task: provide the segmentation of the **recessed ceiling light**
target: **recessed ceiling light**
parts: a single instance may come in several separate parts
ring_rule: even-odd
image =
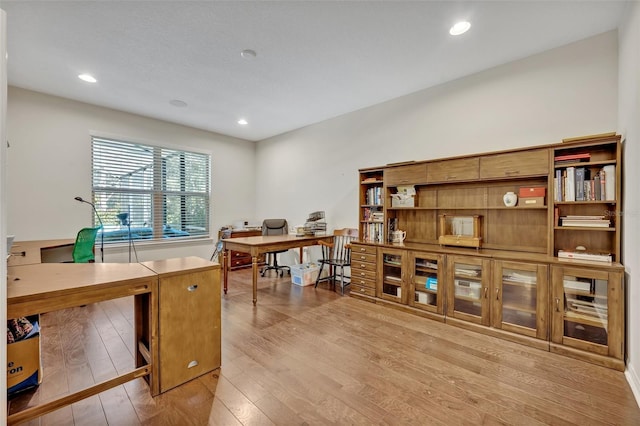
[[[97,81],[92,75],[88,74],[81,74],[77,77],[86,82],[92,83],[96,83]]]
[[[257,54],[254,50],[248,49],[246,49],[241,52],[241,56],[246,59],[252,59],[256,57],[257,55]]]
[[[248,123],[249,122],[245,119],[239,119],[237,122],[238,124],[243,125],[247,125]]]
[[[471,25],[469,22],[465,21],[461,21],[452,26],[449,31],[450,34],[455,36],[456,35],[460,35],[464,33],[469,30]]]
[[[175,99],[172,100],[168,102],[173,106],[182,108],[183,107],[187,107],[188,105],[187,103],[181,100]]]

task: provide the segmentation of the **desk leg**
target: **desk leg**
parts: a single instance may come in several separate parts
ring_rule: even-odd
[[[252,259],[252,265],[253,283],[252,281],[253,287],[253,304],[256,305],[257,301],[257,293],[258,271],[258,256],[253,256]]]
[[[223,284],[224,294],[227,294],[228,279],[228,275],[229,271],[228,272],[229,264],[228,266],[229,260],[229,250],[225,249],[224,251],[223,249],[223,261],[222,266],[223,272],[222,270],[223,276]]]

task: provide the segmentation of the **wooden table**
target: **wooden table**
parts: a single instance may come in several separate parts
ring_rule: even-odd
[[[251,254],[252,259],[253,287],[253,304],[257,304],[258,260],[259,256],[264,253],[316,245],[320,241],[330,242],[333,241],[333,236],[305,236],[301,237],[287,234],[288,235],[266,236],[258,236],[227,239],[223,239],[224,247],[223,257],[224,293],[227,294],[227,288],[229,268],[229,250]]]
[[[83,264],[65,263],[51,263],[16,266],[9,266],[7,277],[7,319],[42,313],[134,295],[136,358],[135,370],[82,390],[8,416],[7,423],[14,424],[29,420],[139,377],[145,377],[149,383],[152,395],[159,394],[158,363],[158,274],[141,264],[120,263],[116,264],[104,263]]]

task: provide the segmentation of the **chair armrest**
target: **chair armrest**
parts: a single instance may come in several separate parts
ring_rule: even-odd
[[[318,241],[318,244],[323,246],[332,247],[334,246],[334,242],[328,243],[324,241]]]

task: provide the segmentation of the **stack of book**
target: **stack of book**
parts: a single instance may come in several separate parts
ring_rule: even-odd
[[[558,259],[568,259],[585,260],[605,262],[612,262],[612,255],[609,253],[593,253],[580,250],[576,251],[566,250],[558,250]]]
[[[562,227],[600,227],[609,228],[611,225],[611,221],[604,216],[596,215],[569,215],[560,217]]]

